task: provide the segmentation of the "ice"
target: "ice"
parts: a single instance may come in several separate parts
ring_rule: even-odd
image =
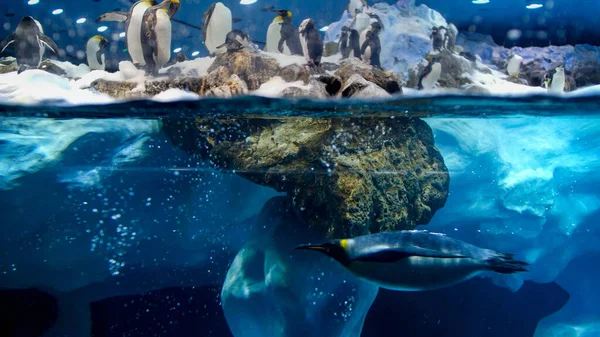
[[[318,236],[306,229],[287,211],[281,200],[273,199],[265,207],[258,219],[253,234],[235,258],[227,274],[222,293],[222,305],[229,327],[235,337],[287,337],[296,336],[359,337],[366,315],[378,292],[377,287],[360,280],[353,276],[330,258],[309,252],[294,251],[294,247],[299,244],[319,241]]]
[[[589,296],[589,292],[582,288],[589,272],[584,269],[566,272],[573,260],[589,255],[596,256],[600,253],[597,243],[600,238],[596,220],[600,210],[600,192],[597,188],[600,178],[595,174],[600,168],[600,154],[597,149],[597,140],[600,135],[600,122],[597,118],[577,117],[537,117],[516,116],[499,119],[454,119],[434,118],[426,120],[434,131],[436,146],[440,149],[450,172],[450,194],[445,207],[436,213],[431,223],[423,228],[449,233],[462,240],[501,251],[516,253],[518,257],[531,263],[530,272],[509,276],[494,276],[494,282],[517,291],[524,279],[543,283],[555,281],[568,290],[573,298]],[[600,310],[589,308],[593,317],[600,318]],[[567,331],[578,331],[571,319]],[[564,331],[557,324],[552,331]]]
[[[189,100],[195,100],[201,97],[197,94],[179,89],[171,88],[152,97],[152,100],[162,102],[169,102]]]
[[[252,92],[253,96],[254,95],[266,97],[280,97],[282,92],[286,89],[292,87],[303,88],[308,90],[310,87],[309,85],[305,85],[303,81],[287,82],[282,78],[277,75],[267,82],[261,85],[256,91]]]
[[[168,73],[169,69],[174,68],[180,68],[183,74],[187,74],[193,72],[199,76],[203,76],[208,74],[208,70],[211,65],[214,61],[216,57],[200,57],[195,59],[177,63],[173,65],[164,68],[159,71],[160,74],[164,74]]]

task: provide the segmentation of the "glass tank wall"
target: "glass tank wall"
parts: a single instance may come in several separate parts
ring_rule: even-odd
[[[76,1],[20,0],[3,3],[0,51],[0,307],[3,313],[0,336],[120,337],[125,336],[338,337],[455,336],[591,337],[600,335],[600,275],[597,270],[600,208],[600,146],[600,58],[597,1],[536,0],[264,1],[251,0],[212,2],[193,0],[128,1]]]

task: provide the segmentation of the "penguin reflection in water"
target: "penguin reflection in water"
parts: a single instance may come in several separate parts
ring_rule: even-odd
[[[179,0],[166,0],[159,4],[148,8],[143,16],[141,34],[143,54],[147,71],[154,75],[158,74],[158,70],[166,64],[171,59],[171,40],[172,36],[171,23],[171,19],[179,9],[181,5]]]
[[[319,67],[323,53],[323,43],[320,32],[316,29],[314,21],[309,18],[303,21],[300,26],[299,31],[300,36],[300,40],[302,47],[303,53],[307,61],[309,66]]]
[[[465,281],[483,272],[489,271],[504,274],[510,274],[527,271],[528,263],[514,259],[512,254],[505,254],[489,249],[485,249],[436,233],[415,230],[388,232],[362,236],[349,239],[334,240],[314,245],[302,245],[295,248],[301,250],[314,250],[333,258],[349,271],[358,277],[369,281],[383,288],[404,291],[422,291],[443,288]]]
[[[18,72],[19,74],[28,69],[37,69],[41,64],[46,47],[56,54],[59,50],[55,42],[50,38],[43,34],[43,30],[41,24],[31,16],[25,16],[19,23],[15,31],[3,40],[0,44],[0,53],[4,51],[10,45],[14,46],[16,59],[19,66]]]

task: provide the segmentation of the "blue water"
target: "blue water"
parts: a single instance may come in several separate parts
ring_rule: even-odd
[[[26,326],[44,327],[49,319],[53,335],[80,336],[82,331],[93,331],[95,336],[246,336],[400,336],[599,336],[600,316],[597,267],[600,207],[600,146],[600,109],[597,98],[521,97],[517,98],[444,96],[435,98],[399,98],[387,101],[314,101],[244,97],[227,100],[208,99],[170,103],[139,101],[103,106],[62,107],[58,106],[0,106],[0,211],[1,215],[0,276],[1,306],[13,310],[7,329],[15,336],[30,336],[23,331]],[[339,118],[344,119],[376,118],[389,119],[422,118],[432,129],[435,143],[450,173],[450,191],[446,203],[422,229],[439,232],[482,247],[515,253],[532,264],[529,272],[507,277],[485,275],[450,288],[428,292],[407,293],[373,289],[331,261],[308,258],[291,263],[283,249],[308,233],[269,235],[269,225],[280,223],[283,229],[295,225],[272,216],[265,218],[261,211],[269,199],[283,194],[240,177],[232,169],[221,170],[176,146],[161,128],[165,120],[191,123],[194,118],[249,119]],[[234,256],[250,247],[260,247],[240,282],[242,290],[255,294],[242,303],[224,302],[220,294],[228,271],[235,266]],[[55,306],[43,307],[42,295],[21,295],[14,301],[15,292],[35,288],[56,300]],[[404,172],[384,172],[398,176]]]

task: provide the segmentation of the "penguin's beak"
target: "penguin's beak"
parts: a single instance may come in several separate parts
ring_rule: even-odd
[[[318,251],[323,253],[327,253],[328,249],[322,245],[300,245],[295,248],[298,250],[309,250]]]
[[[178,12],[181,6],[181,3],[178,1],[172,1],[170,5],[169,11],[170,9],[170,13],[169,15],[170,19]]]

